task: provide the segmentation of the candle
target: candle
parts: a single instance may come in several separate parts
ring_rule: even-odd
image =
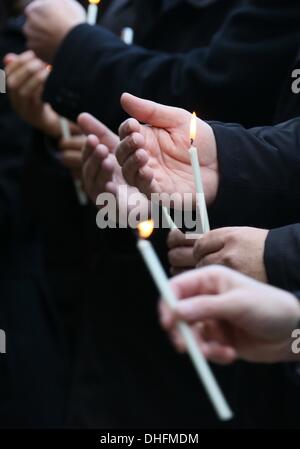
[[[68,121],[66,118],[62,117],[60,117],[60,124],[62,135],[64,139],[69,139],[71,138],[71,134]]]
[[[185,342],[189,355],[197,373],[202,382],[213,405],[220,419],[225,421],[232,418],[233,414],[214,376],[208,363],[202,353],[198,345],[194,335],[190,327],[185,322],[178,322],[178,328]],[[138,226],[139,235],[138,248],[151,275],[164,301],[172,308],[176,307],[178,301],[173,291],[170,286],[169,281],[160,261],[151,244],[147,239],[151,236],[154,228],[154,220],[150,220],[142,223]]]
[[[89,4],[87,14],[87,23],[90,25],[95,25],[97,24],[98,12],[98,6],[101,0],[89,0]]]
[[[207,210],[203,186],[201,173],[201,169],[198,156],[198,152],[197,148],[193,145],[196,138],[197,130],[197,117],[195,113],[193,113],[191,121],[190,130],[191,148],[190,146],[189,152],[193,171],[195,180],[195,184],[197,197],[196,204],[201,218],[201,222],[202,232],[205,233],[210,231],[210,227],[209,222]]]
[[[74,181],[74,185],[79,204],[82,206],[86,206],[88,203],[88,199],[83,189],[81,180],[79,179],[75,179]],[[69,124],[67,119],[63,117],[60,117],[60,125],[63,139],[69,139],[71,138],[71,134]]]
[[[134,30],[130,27],[124,27],[121,34],[121,38],[124,43],[128,45],[132,45],[134,40]]]
[[[175,230],[178,229],[176,225],[172,219],[167,208],[168,207],[163,206],[162,209],[163,216],[168,225],[168,226],[171,230]]]

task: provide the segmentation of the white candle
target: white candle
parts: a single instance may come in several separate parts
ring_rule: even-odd
[[[64,140],[65,139],[69,139],[71,138],[71,134],[68,121],[66,118],[62,117],[60,117],[60,122],[61,132]]]
[[[214,376],[208,363],[202,353],[191,329],[185,322],[178,322],[178,328],[184,340],[192,362],[198,375],[202,381],[205,388],[220,419],[225,421],[232,418],[233,414]],[[144,239],[150,236],[153,230],[154,225],[152,221],[143,223],[139,226],[139,230],[142,237],[138,242],[138,248],[143,258],[162,297],[171,308],[176,307],[178,301],[170,285],[169,281],[157,255],[153,247],[149,241]]]
[[[168,225],[168,227],[172,230],[174,230],[178,229],[176,225],[170,215],[168,209],[164,206],[163,205],[162,210],[163,216]]]
[[[89,4],[87,12],[87,22],[88,24],[93,26],[97,24],[98,12],[98,6],[101,0],[89,0]]]
[[[86,206],[88,203],[88,199],[83,189],[81,180],[80,179],[76,179],[75,181],[74,179],[74,185],[79,204],[82,206]],[[68,121],[65,117],[60,117],[60,125],[63,138],[64,139],[70,139],[71,137],[71,133]]]
[[[202,232],[206,233],[210,231],[210,227],[207,210],[204,191],[201,173],[201,169],[198,156],[198,150],[193,144],[196,138],[197,126],[197,118],[194,112],[191,121],[190,135],[191,141],[191,146],[189,150],[190,158],[193,171],[194,175],[195,183],[197,198],[197,206],[201,218],[201,222]]]
[[[126,27],[122,30],[121,37],[121,38],[124,43],[128,45],[132,45],[134,40],[134,30],[130,27]]]

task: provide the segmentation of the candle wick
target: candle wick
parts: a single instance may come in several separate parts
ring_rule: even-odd
[[[192,147],[194,143],[194,139],[192,138],[191,138],[191,145]]]

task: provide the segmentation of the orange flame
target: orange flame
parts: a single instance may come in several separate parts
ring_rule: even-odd
[[[139,224],[137,228],[138,229],[139,237],[142,239],[148,239],[152,234],[154,230],[154,221],[152,220],[147,220],[149,221],[145,221]]]
[[[92,4],[98,5],[99,4],[101,0],[89,0],[89,3]]]
[[[194,111],[191,118],[190,129],[190,137],[192,144],[196,138],[197,134],[197,116],[195,112]]]

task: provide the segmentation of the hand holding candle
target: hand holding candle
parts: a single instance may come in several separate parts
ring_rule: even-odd
[[[200,377],[220,419],[225,420],[231,419],[233,415],[231,410],[223,395],[207,362],[199,348],[194,335],[189,326],[183,322],[179,322],[178,328],[186,344],[188,352],[190,356],[199,377]],[[141,223],[138,228],[140,238],[138,242],[138,248],[144,260],[163,299],[173,309],[177,303],[177,299],[173,291],[170,286],[169,281],[157,256],[150,242],[146,239],[150,237],[153,231],[154,224],[152,220]]]
[[[122,94],[121,103],[126,113],[133,118],[126,121],[120,126],[120,132],[121,140],[116,151],[118,161],[122,168],[124,178],[128,184],[135,186],[150,199],[153,193],[162,193],[171,195],[175,192],[183,198],[186,193],[195,193],[195,185],[190,157],[188,152],[189,144],[189,129],[191,114],[183,109],[170,107],[136,97],[129,94]],[[199,135],[196,141],[205,185],[205,198],[208,204],[212,204],[216,197],[219,184],[219,176],[216,139],[212,127],[203,121],[197,118],[197,128]]]

